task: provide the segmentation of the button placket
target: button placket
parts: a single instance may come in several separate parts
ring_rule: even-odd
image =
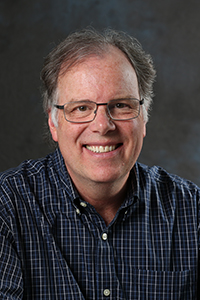
[[[121,295],[123,295],[123,291],[119,290],[121,289],[119,281],[117,275],[115,267],[115,263],[114,252],[112,241],[112,228],[108,228],[102,227],[100,233],[99,231],[98,240],[96,246],[95,256],[96,258],[95,268],[96,274],[96,283],[97,299],[117,299],[116,295],[120,295],[121,300],[122,299]]]

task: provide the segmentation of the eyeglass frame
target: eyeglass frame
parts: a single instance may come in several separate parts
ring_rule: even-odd
[[[64,108],[66,104],[70,103],[71,102],[66,102],[65,104],[61,105],[54,104],[54,107],[58,109],[63,110],[65,120],[68,122],[73,123],[79,123],[77,124],[83,123],[87,123],[92,122],[95,118],[97,114],[98,105],[99,106],[106,105],[107,109],[107,112],[111,120],[118,121],[126,121],[138,118],[140,114],[140,106],[143,105],[144,103],[144,99],[138,100],[140,99],[133,98],[129,98],[131,99],[113,99],[109,101],[106,103],[97,103],[93,101],[89,100],[87,100],[91,102],[96,104],[96,109],[94,111],[94,116],[92,120],[86,121],[71,121],[66,118],[65,112]],[[137,100],[139,103],[139,108],[138,115],[135,117],[130,118],[126,119],[117,119],[112,117],[109,109],[108,105],[111,101],[115,101],[113,100]],[[73,102],[77,102],[79,101],[75,101]]]

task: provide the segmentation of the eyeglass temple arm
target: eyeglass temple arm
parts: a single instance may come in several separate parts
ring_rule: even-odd
[[[142,99],[139,101],[140,105],[143,105],[144,103],[144,99]]]
[[[55,105],[53,106],[59,109],[63,109],[62,110],[64,109],[64,105]]]

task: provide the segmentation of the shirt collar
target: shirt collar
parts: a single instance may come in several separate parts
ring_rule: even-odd
[[[130,206],[134,204],[139,198],[139,172],[137,162],[134,167],[131,169],[128,181],[127,195],[124,202],[121,207],[121,208],[125,208]]]
[[[54,153],[54,158],[53,156],[54,164],[55,168],[59,175],[62,183],[71,199],[73,201],[79,197],[78,191],[76,189],[69,175],[65,164],[64,159],[59,148],[57,148]]]

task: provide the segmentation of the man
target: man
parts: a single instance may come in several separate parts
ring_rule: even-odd
[[[197,299],[199,238],[198,233],[198,204],[200,191],[197,186],[176,176],[171,175],[159,167],[150,168],[137,162],[145,135],[149,109],[152,97],[152,87],[155,75],[151,57],[142,50],[141,46],[136,40],[125,34],[111,30],[100,33],[92,29],[88,29],[72,34],[52,51],[46,59],[41,75],[44,85],[44,108],[48,116],[48,122],[51,135],[57,146],[56,151],[43,159],[26,161],[17,168],[1,173],[0,204],[0,299],[113,299],[166,299]]]

